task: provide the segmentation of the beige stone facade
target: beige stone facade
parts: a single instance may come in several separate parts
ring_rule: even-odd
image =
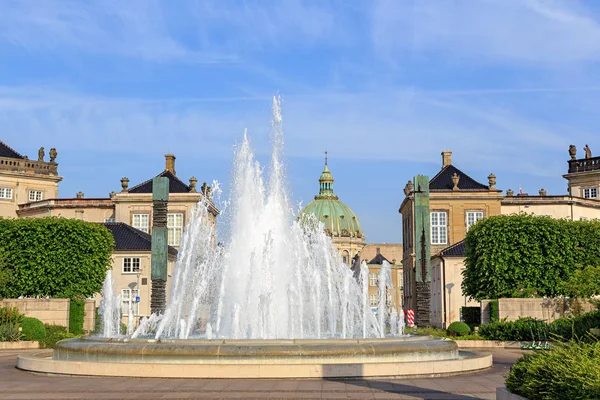
[[[495,188],[496,178],[490,173],[487,185],[479,183],[457,168],[452,165],[451,151],[443,151],[442,156],[442,170],[430,180],[430,193],[429,204],[431,229],[431,255],[433,256],[451,245],[463,241],[469,228],[480,219],[501,214],[501,201],[503,197],[500,190]],[[415,243],[414,206],[414,194],[411,181],[404,190],[406,195],[398,211],[402,214],[403,240],[404,292],[404,309],[416,309],[415,255],[417,251],[414,247]],[[455,282],[459,286],[461,282]],[[452,180],[454,176],[456,183]],[[438,310],[443,306],[439,305]]]
[[[16,218],[19,205],[33,201],[58,197],[58,184],[62,179],[58,174],[58,165],[56,161],[56,151],[52,148],[50,161],[46,160],[41,148],[37,161],[29,160],[28,156],[23,156],[4,143],[0,141],[0,217],[9,218]]]
[[[503,199],[501,211],[505,215],[525,213],[541,216],[546,216],[557,219],[565,219],[575,221],[593,220],[600,219],[600,199],[588,199],[566,195],[562,195],[542,196],[519,195],[515,196],[508,196]]]

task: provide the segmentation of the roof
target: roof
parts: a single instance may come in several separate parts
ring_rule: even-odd
[[[439,255],[443,257],[464,257],[465,255],[465,242],[466,241],[462,240],[440,251]]]
[[[0,157],[11,158],[20,159],[24,159],[25,157],[4,143],[4,142],[0,141]]]
[[[452,176],[456,173],[460,178],[458,184],[458,188],[462,190],[474,190],[489,191],[489,187],[478,182],[451,164],[442,168],[440,172],[429,181],[429,191],[441,191],[452,190],[454,186],[452,182]]]
[[[151,251],[151,235],[141,231],[125,223],[119,222],[112,223],[104,223],[103,225],[111,231],[115,242],[115,250],[122,251],[128,250],[131,251]],[[177,251],[174,247],[168,246],[168,253],[173,256],[177,256]]]
[[[172,173],[170,171],[166,170],[160,174],[156,177],[165,177],[169,179],[169,193],[190,193],[190,187],[183,182]],[[153,187],[153,178],[127,190],[130,193],[152,193]]]
[[[391,264],[393,264],[388,260],[380,253],[378,253],[374,258],[367,263],[368,264],[373,264],[382,265],[384,261],[386,261]]]

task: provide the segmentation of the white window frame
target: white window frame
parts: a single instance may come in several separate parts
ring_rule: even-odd
[[[376,272],[370,272],[369,275],[369,286],[372,287],[377,287],[378,281],[378,277]]]
[[[28,195],[29,202],[39,201],[43,200],[43,191],[37,190],[29,190]]]
[[[168,241],[168,245],[173,246],[180,246],[181,240],[183,229],[183,225],[184,213],[168,213],[167,216]],[[179,216],[179,221],[177,220]]]
[[[596,187],[590,187],[588,188],[584,188],[583,191],[583,197],[587,199],[597,199],[598,197],[598,188]]]
[[[136,213],[132,214],[132,226],[137,229],[143,232],[148,233],[149,233],[150,221],[150,215],[147,213]]]
[[[129,316],[129,306],[130,302],[134,317],[135,316],[139,316],[139,303],[134,300],[139,294],[139,289],[131,289],[121,289],[121,315]]]
[[[466,230],[468,231],[470,228],[472,226],[480,220],[484,218],[484,212],[482,211],[467,211],[466,214],[465,218],[466,224]]]
[[[0,188],[0,199],[9,200],[11,200],[13,197],[13,189],[11,188]]]
[[[369,297],[369,305],[372,307],[377,307],[379,302],[379,298],[377,294],[370,294]]]
[[[124,257],[122,263],[122,273],[125,274],[137,274],[140,272],[141,268],[141,259],[138,257]],[[136,266],[137,264],[137,268],[136,270]]]
[[[430,213],[430,224],[431,244],[436,245],[442,245],[448,243],[448,213],[445,211],[434,211]]]

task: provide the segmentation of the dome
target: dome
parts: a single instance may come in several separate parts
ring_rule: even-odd
[[[335,195],[333,191],[333,184],[334,180],[329,170],[326,159],[325,168],[319,179],[320,188],[319,194],[315,197],[313,201],[303,208],[298,217],[300,219],[304,216],[314,214],[319,221],[323,223],[326,234],[336,237],[363,238],[363,233],[358,219],[352,210]]]

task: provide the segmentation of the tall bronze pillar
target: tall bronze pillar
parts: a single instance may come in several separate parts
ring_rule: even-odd
[[[151,313],[163,314],[166,306],[166,285],[167,279],[168,245],[167,212],[169,189],[169,179],[165,177],[155,177],[153,181],[152,200],[153,198],[153,217],[151,247],[152,256],[151,261]]]

